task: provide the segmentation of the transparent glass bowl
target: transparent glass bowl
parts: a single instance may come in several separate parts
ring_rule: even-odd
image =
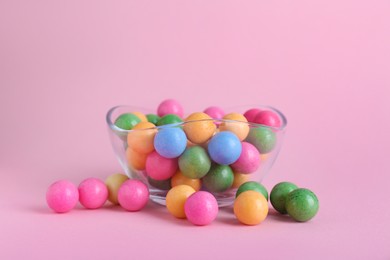
[[[272,131],[276,140],[271,150],[264,153],[260,152],[260,167],[255,172],[248,174],[235,174],[235,179],[232,187],[226,191],[222,192],[212,192],[216,198],[220,207],[231,205],[234,200],[236,191],[240,183],[244,181],[254,181],[261,182],[268,173],[276,159],[281,148],[287,122],[286,118],[281,112],[274,108],[269,106],[250,106],[246,107],[237,107],[229,109],[227,112],[232,112],[243,113],[247,110],[254,107],[264,110],[274,111],[280,118],[282,123],[280,127],[276,128],[258,124],[232,120],[216,119],[211,119],[207,121],[213,121],[216,125],[216,134],[221,124],[244,124],[248,125],[252,132],[261,128],[268,131]],[[115,154],[124,171],[129,178],[141,180],[148,185],[150,192],[150,199],[158,204],[165,205],[165,197],[169,189],[169,180],[160,182],[160,184],[152,183],[148,177],[146,170],[137,170],[131,166],[132,159],[126,151],[129,147],[127,141],[127,136],[129,132],[136,131],[150,131],[150,129],[128,130],[124,130],[117,127],[114,123],[117,117],[125,113],[140,112],[146,114],[156,113],[153,110],[129,106],[117,106],[112,108],[107,112],[106,119],[108,127],[110,140]],[[155,127],[159,132],[162,128],[173,127],[180,127],[197,121],[189,121],[180,123]],[[207,147],[207,144],[200,144],[204,147]],[[202,187],[202,190],[206,188]]]

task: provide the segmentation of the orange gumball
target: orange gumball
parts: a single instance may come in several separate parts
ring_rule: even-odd
[[[260,154],[260,160],[262,161],[266,161],[269,157],[269,153],[265,153],[267,154]]]
[[[142,122],[148,122],[148,119],[147,118],[143,113],[139,112],[132,112],[132,114],[136,115],[141,121]]]
[[[188,197],[194,193],[195,193],[195,190],[191,187],[187,185],[179,185],[170,189],[166,196],[166,206],[168,210],[171,214],[177,218],[186,218],[184,207],[186,201]]]
[[[200,112],[197,112],[192,114],[185,119],[186,120],[184,121],[189,123],[184,123],[183,128],[187,136],[187,137],[192,143],[199,144],[205,143],[207,141],[214,135],[216,130],[216,126],[213,121],[211,117],[204,113]],[[196,121],[194,122],[187,122],[189,121]]]
[[[134,126],[134,128],[128,133],[127,140],[128,146],[133,150],[140,153],[146,154],[151,153],[154,149],[154,138],[157,132],[155,125],[149,122],[141,122]]]
[[[220,131],[230,131],[237,135],[241,142],[242,141],[246,138],[250,130],[247,119],[241,114],[237,113],[229,113],[222,118],[225,120],[234,120],[235,122],[231,121],[233,122],[226,121],[222,122],[219,127]]]
[[[235,199],[234,206],[234,213],[238,220],[242,223],[248,225],[255,225],[259,224],[264,221],[268,214],[268,203],[264,196],[260,193],[252,190],[247,191],[243,192]]]
[[[146,161],[148,154],[145,154],[137,152],[130,148],[127,148],[126,152],[126,156],[129,166],[136,170],[144,170],[146,167]]]
[[[237,188],[243,184],[244,183],[250,181],[250,175],[248,174],[243,174],[238,172],[234,172],[234,182],[233,180],[232,188]]]
[[[200,179],[192,179],[185,176],[179,171],[177,171],[177,172],[171,179],[171,186],[174,187],[180,185],[187,185],[192,187],[195,191],[199,191],[201,188],[202,184]]]

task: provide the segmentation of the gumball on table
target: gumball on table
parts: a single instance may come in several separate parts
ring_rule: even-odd
[[[166,206],[168,210],[171,214],[177,218],[186,218],[184,207],[186,201],[188,197],[194,193],[195,191],[193,188],[187,185],[178,185],[169,190],[169,191],[166,196]]]
[[[274,186],[274,187],[271,191],[270,195],[270,199],[271,203],[275,210],[282,214],[286,214],[287,213],[286,206],[286,199],[289,193],[298,188],[296,185],[290,182],[281,182]]]
[[[268,203],[264,196],[258,192],[252,190],[248,190],[240,194],[236,199],[233,207],[235,215],[240,222],[247,225],[255,225],[259,224],[264,221],[268,214]]]
[[[253,181],[248,181],[250,182],[243,183],[238,189],[236,193],[236,197],[237,197],[242,193],[246,191],[251,190],[256,191],[262,194],[266,199],[268,202],[268,192],[266,188],[261,184],[257,182]]]
[[[186,216],[189,221],[195,225],[201,226],[210,224],[216,217],[218,213],[219,207],[218,209],[218,204],[216,199],[211,193],[204,191],[199,191],[194,193],[189,197],[187,199],[184,206]]]
[[[60,180],[50,185],[47,191],[46,196],[46,200],[49,207],[54,211],[58,213],[64,213],[69,211],[75,207],[79,199],[79,193],[77,187],[72,183],[68,181],[64,180]]]
[[[118,204],[118,200],[117,195],[118,197],[118,191],[120,187],[125,181],[129,179],[126,175],[118,173],[119,174],[114,174],[109,176],[106,180],[105,183],[108,189],[108,199],[111,203],[116,204]]]
[[[319,204],[317,196],[311,191],[307,189],[302,188],[298,188],[288,194],[287,196],[285,205],[287,213],[295,220],[301,222],[305,222],[313,218],[317,213],[319,208]]]
[[[104,182],[99,179],[95,178],[89,178],[81,182],[78,188],[79,194],[79,200],[80,202],[85,208],[90,209],[96,209],[102,207],[106,201],[108,197],[108,191],[107,187]]]
[[[128,211],[138,211],[145,207],[149,199],[149,191],[146,185],[142,182],[138,180],[130,179],[122,184],[118,192],[118,201],[121,206]]]

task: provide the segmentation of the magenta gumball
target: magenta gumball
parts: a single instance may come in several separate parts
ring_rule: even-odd
[[[260,111],[261,113],[261,110],[256,108],[254,108],[247,110],[244,114],[245,118],[249,121],[247,122],[254,122],[254,120],[256,116]]]
[[[204,113],[210,116],[211,118],[216,119],[222,119],[225,114],[224,110],[222,108],[215,106],[210,106],[204,110]]]
[[[184,110],[181,104],[177,101],[173,99],[167,99],[160,103],[160,104],[157,111],[158,116],[162,117],[168,114],[174,114],[180,117],[181,118],[183,118],[184,114]]]
[[[260,124],[273,127],[280,127],[282,123],[281,118],[275,113],[271,111],[260,111],[256,116],[254,120],[254,123]]]
[[[108,197],[108,191],[107,187],[104,182],[99,179],[95,178],[89,178],[80,183],[80,184],[78,188],[79,194],[79,200],[80,202],[85,208],[90,209],[96,209],[102,207],[106,201]]]
[[[259,167],[261,161],[259,152],[255,146],[247,142],[242,142],[242,151],[240,156],[238,160],[232,164],[231,165],[231,166],[235,172],[246,174],[255,172]]]
[[[58,213],[64,213],[69,211],[75,207],[79,199],[79,195],[77,187],[72,183],[63,179],[52,184],[48,189],[46,194],[46,198],[48,206],[54,211]]]
[[[155,151],[148,155],[148,156],[146,160],[146,172],[149,177],[155,180],[166,180],[172,177],[176,172],[178,168],[178,160],[177,158],[173,158],[171,159],[163,157]]]
[[[200,226],[207,225],[211,223],[216,217],[218,213],[218,204],[216,199],[211,193],[204,191],[199,191],[192,194],[186,201],[184,206],[185,212],[187,218],[192,224]]]
[[[125,210],[130,211],[138,211],[145,207],[149,199],[149,191],[147,186],[142,182],[138,180],[131,179],[124,182],[121,186],[118,192],[118,202]]]

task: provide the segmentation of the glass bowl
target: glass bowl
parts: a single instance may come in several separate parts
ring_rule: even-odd
[[[250,108],[255,107],[261,110],[265,110],[272,111],[278,115],[281,121],[281,127],[274,127],[241,121],[221,119],[207,119],[191,121],[160,126],[150,129],[124,130],[117,127],[114,123],[117,117],[125,113],[139,112],[145,114],[151,114],[156,112],[151,109],[147,109],[129,106],[117,106],[110,109],[107,113],[106,118],[106,122],[108,126],[110,140],[115,154],[121,166],[128,177],[132,179],[137,179],[142,181],[148,185],[150,193],[150,199],[158,204],[165,205],[165,198],[168,191],[171,188],[170,179],[159,181],[154,180],[149,177],[144,167],[134,167],[132,162],[135,159],[133,154],[128,152],[132,148],[128,146],[127,137],[130,132],[139,131],[153,131],[157,132],[170,127],[185,127],[186,124],[193,124],[200,121],[212,121],[216,126],[215,134],[219,132],[222,125],[229,125],[233,127],[240,126],[249,127],[250,131],[247,138],[243,141],[253,144],[258,150],[260,154],[260,165],[257,170],[249,174],[242,174],[233,170],[234,174],[234,180],[232,186],[228,189],[222,192],[214,192],[209,190],[216,198],[220,207],[231,205],[234,200],[236,191],[239,185],[247,181],[253,181],[262,182],[275,161],[281,148],[287,122],[285,116],[278,110],[269,106],[257,106],[246,107],[235,107],[226,111],[231,112],[243,113]],[[271,144],[262,142],[262,139],[253,138],[258,132],[267,133],[266,136],[272,136]],[[207,142],[203,144],[196,144],[201,146],[207,150]],[[187,146],[195,145],[189,141]],[[207,190],[203,185],[200,190]]]

